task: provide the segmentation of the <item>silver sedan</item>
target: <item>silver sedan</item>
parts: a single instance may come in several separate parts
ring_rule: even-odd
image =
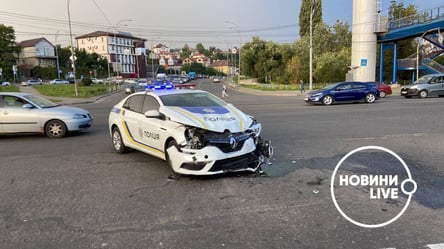
[[[26,93],[12,92],[0,92],[0,134],[29,133],[41,133],[46,135],[51,138],[58,138],[63,137],[69,132],[75,132],[84,130],[90,127],[93,123],[93,118],[89,112],[83,109],[75,107],[60,105],[54,103],[40,96]]]

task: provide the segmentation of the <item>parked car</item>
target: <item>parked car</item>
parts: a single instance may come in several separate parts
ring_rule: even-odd
[[[127,83],[125,86],[125,93],[127,94],[131,94],[139,91],[143,91],[145,90],[145,86],[137,84],[138,83]]]
[[[95,84],[103,84],[103,80],[95,78],[91,78],[92,83]]]
[[[332,84],[325,87],[323,89],[310,92],[305,98],[305,103],[320,103],[326,105],[330,105],[336,102],[353,102],[364,101],[367,103],[374,103],[379,96],[378,85],[375,83],[365,82],[340,82],[338,83]]]
[[[42,85],[42,81],[36,80],[29,80],[21,82],[21,85],[24,86],[38,85]]]
[[[262,140],[260,133],[262,128],[260,123],[253,118],[215,96],[202,90],[174,89],[174,85],[170,84],[163,85],[152,85],[151,90],[132,94],[113,107],[109,115],[109,129],[114,150],[118,153],[123,153],[129,148],[135,149],[167,161],[174,172],[182,174],[199,175],[212,175],[226,172],[245,171],[255,171],[272,156],[272,148],[270,142]]]
[[[390,86],[385,84],[381,82],[376,82],[377,86],[378,84],[379,95],[381,98],[385,98],[387,95],[391,95],[392,94],[392,90]]]
[[[50,83],[49,81],[50,85],[59,84],[69,84],[70,82],[66,80],[60,79],[53,79],[55,80],[51,80]]]
[[[11,86],[11,83],[9,82],[4,81],[6,82],[1,82],[1,86]]]
[[[0,92],[0,134],[21,133],[42,133],[51,138],[59,138],[64,136],[69,132],[76,132],[84,130],[90,127],[93,123],[93,118],[89,112],[83,109],[75,107],[59,105],[52,102],[40,96],[26,93],[14,92]]]
[[[444,74],[432,74],[426,75],[421,77],[416,81],[412,84],[403,86],[401,89],[401,96],[404,96],[406,98],[410,98],[413,96],[417,96],[421,98],[425,98],[429,96],[435,96],[444,97]]]

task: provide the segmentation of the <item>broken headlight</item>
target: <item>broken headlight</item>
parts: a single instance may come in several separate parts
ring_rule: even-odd
[[[202,129],[191,127],[190,127],[186,129],[185,133],[185,137],[188,145],[190,149],[200,149],[206,146],[207,142],[207,141],[204,135],[205,131],[202,130]]]

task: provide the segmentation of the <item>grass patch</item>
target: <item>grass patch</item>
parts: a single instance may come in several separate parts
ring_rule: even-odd
[[[10,85],[12,86],[0,86],[0,92],[19,92],[19,87],[14,85]]]
[[[62,97],[68,97],[87,98],[105,94],[110,91],[109,87],[106,85],[99,84],[101,85],[79,86],[77,88],[78,92],[78,96],[75,96],[75,87],[72,83],[68,85],[46,85],[32,86],[43,95],[47,96]]]
[[[267,91],[282,91],[286,90],[293,91],[300,91],[300,85],[290,84],[262,84],[259,83],[255,84],[241,84],[242,87],[258,90]],[[320,89],[326,86],[326,84],[322,84],[320,83],[318,84],[313,84],[313,90]],[[306,91],[307,91],[309,87],[306,83],[304,87]]]

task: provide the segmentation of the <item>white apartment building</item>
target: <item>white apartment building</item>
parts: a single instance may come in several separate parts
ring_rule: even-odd
[[[146,74],[145,49],[145,43],[146,39],[135,37],[128,33],[116,33],[100,31],[94,32],[76,37],[77,45],[78,49],[83,49],[88,53],[96,53],[103,57],[106,57],[112,65],[114,72],[121,76],[126,76],[137,75],[144,78]]]

